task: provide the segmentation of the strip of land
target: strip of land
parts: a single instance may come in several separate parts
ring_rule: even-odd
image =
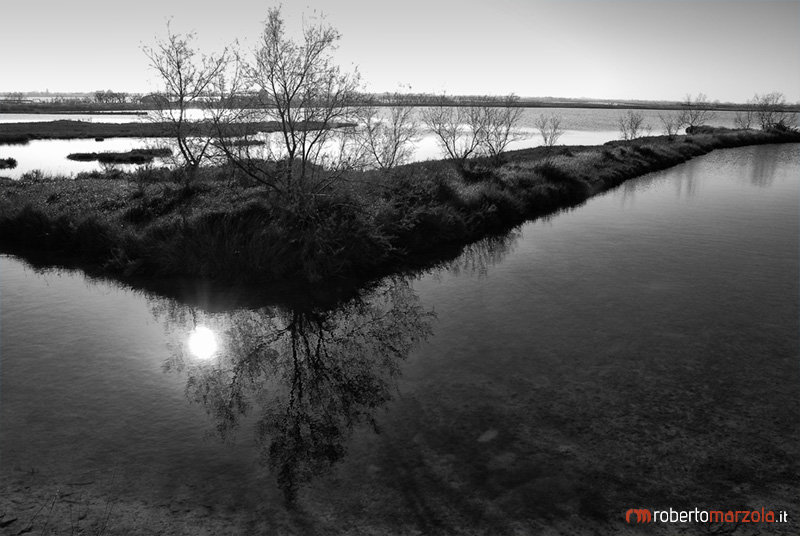
[[[67,158],[74,161],[97,161],[101,163],[116,164],[140,164],[152,162],[156,158],[163,158],[171,155],[172,151],[167,148],[157,148],[155,149],[135,149],[126,152],[74,153],[68,155]]]
[[[102,123],[98,122],[66,120],[47,122],[3,123],[0,127],[0,144],[15,144],[26,143],[33,140],[58,139],[118,138],[173,137],[176,124],[161,122]],[[186,136],[207,136],[215,134],[219,126],[210,121],[208,122],[193,122],[182,127]],[[273,132],[279,130],[279,123],[273,121],[269,122],[254,122],[240,125],[237,132],[241,135],[249,135],[259,132]]]
[[[180,170],[148,169],[135,172],[83,173],[73,180],[32,176],[22,180],[0,179],[0,249],[10,252],[48,252],[55,263],[75,264],[90,271],[118,277],[142,276],[146,278],[189,276],[236,282],[319,282],[339,278],[365,279],[416,267],[456,254],[467,244],[487,236],[508,231],[524,221],[584,202],[587,198],[648,172],[665,169],[716,149],[761,144],[800,142],[800,132],[706,129],[695,135],[645,138],[599,146],[541,147],[507,153],[502,164],[476,158],[463,171],[447,161],[421,162],[386,171],[351,172],[322,194],[292,203],[255,183],[232,167],[203,167],[189,184]]]
[[[158,106],[152,103],[134,102],[106,102],[102,103],[89,101],[41,102],[30,100],[0,100],[0,113],[31,114],[125,114],[147,115],[147,111],[157,110]],[[529,108],[575,108],[679,110],[686,108],[686,102],[618,99],[595,99],[540,97],[520,97],[514,101],[513,106]],[[366,94],[355,104],[385,106],[401,105],[406,106],[433,106],[441,104],[441,95],[414,93],[388,96],[384,94]],[[752,103],[714,102],[709,104],[709,109],[724,111],[752,110]],[[487,100],[485,96],[452,95],[447,99],[454,105],[486,104]],[[800,106],[788,104],[785,109],[792,112],[800,112]],[[258,102],[252,102],[248,105],[258,107]]]

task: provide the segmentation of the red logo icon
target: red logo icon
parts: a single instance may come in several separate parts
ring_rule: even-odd
[[[629,509],[626,513],[626,522],[630,523],[632,522],[631,515],[634,514],[636,515],[635,522],[637,523],[641,523],[645,522],[648,523],[652,521],[652,517],[650,511],[646,509]]]

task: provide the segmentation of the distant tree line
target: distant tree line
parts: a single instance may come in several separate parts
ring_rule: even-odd
[[[94,92],[93,98],[96,103],[117,103],[122,104],[127,103],[132,96],[130,93],[124,92],[117,92],[110,90],[99,90]]]
[[[21,102],[25,99],[26,95],[21,92],[8,92],[3,95],[5,101],[14,102]]]

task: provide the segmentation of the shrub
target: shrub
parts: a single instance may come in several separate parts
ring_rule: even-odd
[[[620,137],[624,140],[632,140],[649,134],[650,130],[650,126],[644,123],[644,116],[641,112],[633,110],[628,110],[625,114],[619,118]]]
[[[618,160],[618,158],[613,151],[614,150],[608,149],[603,149],[602,152],[602,156],[603,160],[607,160],[616,161]]]
[[[539,175],[540,175],[545,179],[552,182],[572,182],[576,180],[573,176],[569,174],[562,168],[556,165],[552,162],[548,160],[539,164],[534,168]]]
[[[74,161],[98,161],[104,164],[143,164],[152,162],[155,157],[163,158],[172,155],[172,150],[165,148],[159,148],[157,149],[136,149],[126,152],[84,153],[73,153],[68,155],[67,158]]]
[[[651,147],[642,145],[638,145],[633,148],[636,152],[645,157],[656,157],[657,155],[656,151]]]
[[[16,160],[12,158],[8,158],[4,159],[0,158],[0,169],[13,169],[17,166],[17,162]]]

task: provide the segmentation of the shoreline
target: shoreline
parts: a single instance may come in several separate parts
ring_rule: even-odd
[[[800,142],[800,133],[790,132],[714,129],[702,134],[615,141],[599,146],[574,146],[540,147],[509,152],[500,166],[485,159],[474,159],[462,175],[447,161],[420,162],[396,168],[389,173],[356,171],[339,192],[313,202],[302,216],[267,194],[263,187],[243,184],[231,169],[208,168],[187,188],[174,181],[174,173],[165,169],[128,173],[86,173],[73,180],[43,178],[23,180],[0,179],[0,251],[34,259],[39,263],[80,268],[92,275],[128,282],[190,277],[223,285],[254,283],[281,286],[358,288],[362,284],[388,275],[419,270],[456,257],[466,246],[483,238],[504,234],[524,222],[572,207],[627,180],[676,165],[716,149],[763,144]]]
[[[158,109],[154,104],[133,103],[98,103],[94,102],[74,103],[24,102],[4,101],[0,100],[0,114],[73,114],[140,115]],[[657,101],[622,99],[541,98],[533,97],[521,97],[514,106],[525,108],[577,108],[600,109],[619,109],[682,110],[686,103],[678,101]],[[400,99],[395,101],[388,100],[368,101],[370,105],[383,106],[405,105],[422,106],[437,105],[436,96],[400,95]],[[716,111],[746,111],[752,109],[752,105],[747,103],[721,102],[709,103],[709,109]],[[468,105],[477,102],[468,96],[452,95],[453,105],[460,103]],[[786,111],[800,113],[800,105],[787,104]],[[486,104],[482,99],[480,104]]]

